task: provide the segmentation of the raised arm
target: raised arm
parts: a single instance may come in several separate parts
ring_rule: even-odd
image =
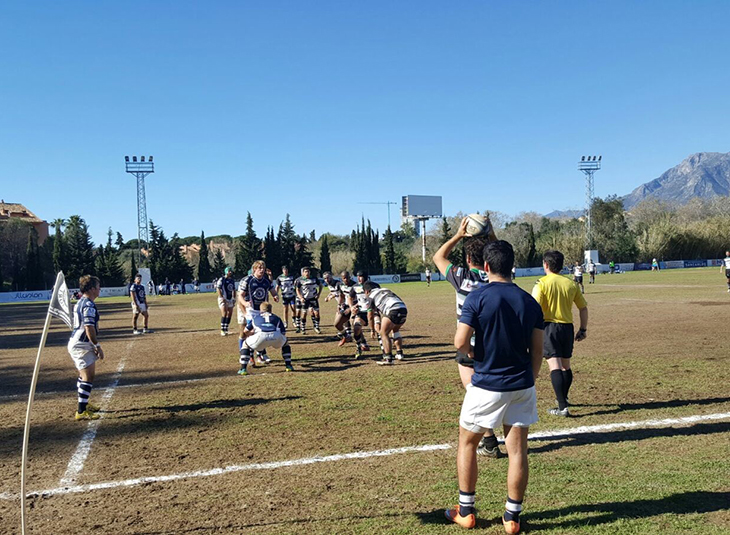
[[[448,259],[448,256],[459,242],[465,237],[467,236],[466,229],[468,222],[466,217],[461,220],[459,228],[454,236],[442,245],[433,256],[434,263],[440,272],[445,276],[448,268],[451,263]]]

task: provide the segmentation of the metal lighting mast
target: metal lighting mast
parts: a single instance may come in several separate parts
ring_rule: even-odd
[[[146,176],[154,172],[153,156],[149,156],[147,163],[143,155],[138,161],[137,156],[132,156],[130,161],[130,156],[125,156],[125,160],[126,172],[133,175],[137,178],[137,209],[138,231],[138,265],[141,265],[142,261],[141,251],[143,243],[148,245],[149,237],[146,208],[146,203],[145,184],[144,180]]]
[[[585,212],[586,226],[586,249],[591,250],[593,245],[592,228],[592,222],[591,209],[594,196],[594,173],[601,169],[601,162],[602,156],[582,156],[581,160],[578,164],[578,170],[584,173],[586,177],[586,208]]]

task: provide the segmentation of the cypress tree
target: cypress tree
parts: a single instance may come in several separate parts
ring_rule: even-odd
[[[204,232],[201,231],[199,258],[197,276],[200,281],[204,282],[212,280],[212,269],[210,263],[207,243],[205,239]]]
[[[220,247],[216,252],[214,256],[214,263],[213,268],[215,277],[223,277],[226,266],[225,260]]]
[[[68,254],[68,266],[69,278],[74,281],[87,274],[95,275],[95,263],[93,247],[86,222],[79,215],[74,215],[69,218],[66,228],[65,236]]]
[[[35,227],[30,227],[28,237],[28,242],[26,252],[25,281],[25,286],[26,290],[38,290],[43,289],[44,285],[38,245],[38,235]]]
[[[393,239],[393,235],[389,225],[384,235],[385,249],[385,254],[384,269],[386,274],[397,274],[396,257]]]
[[[320,254],[320,269],[323,274],[326,271],[331,271],[332,267],[329,248],[328,239],[326,233],[322,237],[321,249]]]
[[[53,221],[51,224],[55,229],[55,234],[53,244],[53,267],[56,272],[61,271],[68,275],[68,268],[66,254],[65,239],[63,235],[62,228],[65,224],[65,220],[60,218]]]
[[[133,281],[137,273],[137,268],[136,264],[135,257],[133,254],[131,258],[131,263],[130,276],[126,282],[130,282]]]

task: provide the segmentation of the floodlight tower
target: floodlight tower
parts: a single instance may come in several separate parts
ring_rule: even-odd
[[[586,208],[585,212],[586,226],[586,249],[591,250],[593,245],[592,228],[592,222],[591,209],[594,196],[594,173],[601,169],[601,162],[602,156],[582,156],[581,160],[578,164],[578,170],[584,173],[586,177]]]
[[[139,161],[137,156],[132,156],[130,161],[130,156],[125,156],[125,162],[126,172],[135,176],[137,180],[137,209],[138,231],[138,265],[141,265],[142,258],[141,251],[143,243],[148,244],[149,240],[148,223],[146,210],[145,177],[154,172],[153,156],[149,156],[147,163],[144,156],[140,156]]]

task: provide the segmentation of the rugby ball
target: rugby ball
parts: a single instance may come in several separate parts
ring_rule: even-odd
[[[488,218],[479,214],[471,214],[467,216],[467,222],[466,231],[468,235],[473,237],[487,235],[491,230],[491,224]]]

